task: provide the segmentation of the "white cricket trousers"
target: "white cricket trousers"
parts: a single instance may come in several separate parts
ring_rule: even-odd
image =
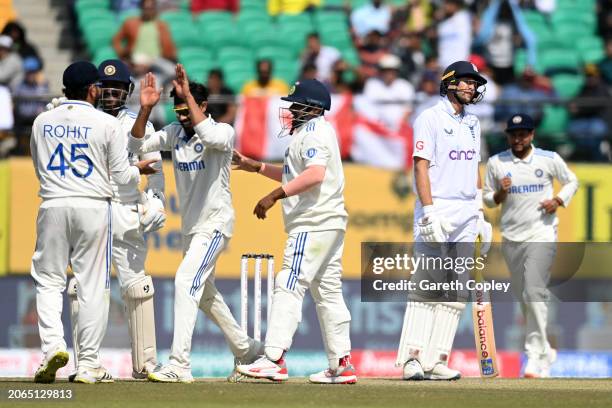
[[[63,292],[66,288],[66,268],[71,265],[79,289],[77,293],[79,305],[78,324],[79,353],[78,358],[79,367],[96,368],[100,366],[99,349],[106,330],[108,317],[108,294],[112,246],[111,209],[109,201],[87,198],[73,198],[46,199],[40,206],[37,219],[37,234],[36,247],[31,266],[31,274],[35,282],[39,331],[43,353],[53,352],[58,349],[66,349],[62,320]]]
[[[309,289],[316,305],[316,310],[321,329],[325,349],[331,367],[341,358],[349,354],[351,349],[350,336],[350,314],[343,297],[342,288],[342,268],[341,261],[344,244],[344,230],[330,230],[295,233],[289,235],[285,248],[282,269],[276,276],[270,321],[266,335],[266,355],[269,348],[288,350],[291,346],[293,337],[302,318],[302,305],[306,290]]]
[[[233,317],[229,308],[216,288],[214,280],[215,263],[229,239],[217,231],[212,233],[199,233],[184,237],[184,257],[177,271],[175,279],[174,326],[174,334],[170,358],[170,364],[186,369],[190,369],[190,355],[193,333],[199,307],[221,329],[233,353],[237,358],[249,351],[249,338]]]
[[[145,277],[145,264],[147,253],[147,248],[140,225],[139,215],[136,209],[136,203],[126,203],[112,202],[113,230],[113,246],[112,261],[117,273],[118,278],[123,296],[125,296],[128,288],[135,282]]]

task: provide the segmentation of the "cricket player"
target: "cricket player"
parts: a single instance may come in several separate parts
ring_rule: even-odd
[[[153,167],[158,171],[147,176],[146,194],[141,194],[138,182],[126,185],[118,185],[111,180],[113,191],[112,208],[113,240],[112,263],[117,273],[121,288],[122,297],[125,301],[131,345],[133,370],[132,377],[138,379],[145,379],[157,364],[154,312],[153,301],[154,288],[151,277],[146,275],[144,268],[147,251],[143,233],[155,231],[163,227],[166,217],[164,210],[164,178],[162,168],[162,159],[159,152],[152,152],[141,155],[127,154],[131,165],[141,159],[152,159],[156,161]],[[122,146],[126,152],[129,134],[135,121],[136,115],[128,110],[125,104],[134,87],[127,64],[112,58],[101,63],[98,68],[101,93],[99,104],[104,112],[117,118],[121,126],[122,132],[114,142]],[[78,310],[76,282],[73,277],[69,284],[68,291],[71,298],[71,307],[72,325],[76,326]],[[149,135],[155,131],[151,123],[147,123],[146,134]],[[75,346],[75,358],[78,353]],[[77,346],[79,341],[73,341]]]
[[[283,110],[289,115],[280,115],[291,120],[281,124],[293,137],[286,152],[283,167],[259,162],[235,152],[233,160],[237,169],[258,173],[283,184],[259,201],[253,211],[259,219],[266,219],[266,213],[278,200],[282,200],[285,229],[288,235],[282,269],[276,277],[271,314],[265,341],[265,355],[251,365],[237,365],[237,371],[246,376],[281,381],[289,378],[284,355],[289,349],[301,318],[302,305],[306,290],[310,289],[315,303],[330,368],[309,376],[312,383],[339,384],[355,383],[358,377],[350,360],[351,345],[349,334],[351,316],[343,299],[341,278],[342,272],[341,260],[348,216],[344,204],[344,175],[335,131],[323,115],[331,106],[330,93],[318,80],[305,80],[296,83],[287,97],[280,98],[292,104]]]
[[[480,159],[480,126],[478,118],[468,112],[466,106],[481,101],[486,81],[474,65],[466,61],[458,61],[447,67],[441,79],[440,90],[441,98],[437,104],[423,111],[417,118],[414,125],[414,168],[417,197],[414,215],[415,254],[432,257],[461,256],[473,256],[475,239],[480,234],[484,243],[482,252],[486,253],[490,244],[492,230],[490,224],[485,221],[482,210],[482,194],[478,163]],[[431,293],[423,291],[416,291],[410,295],[406,310],[396,364],[403,367],[403,379],[408,380],[454,380],[460,378],[460,373],[447,366],[450,353],[460,317],[469,295],[466,291],[457,291],[452,298],[446,293]],[[430,271],[431,276],[444,279],[444,271]],[[454,279],[465,279],[466,274],[451,272]],[[421,271],[417,271],[413,279],[422,279]]]
[[[112,245],[112,239],[110,198],[114,195],[110,180],[119,185],[138,183],[139,173],[151,174],[156,171],[149,166],[155,160],[146,160],[130,166],[124,146],[116,142],[123,132],[117,119],[94,108],[100,95],[98,70],[89,62],[77,62],[70,65],[63,73],[64,93],[68,99],[57,108],[39,115],[34,122],[31,139],[32,160],[41,186],[39,194],[42,199],[37,220],[37,239],[31,267],[31,274],[36,284],[39,330],[44,360],[35,375],[34,382],[53,383],[57,370],[68,362],[61,317],[63,300],[62,293],[66,287],[66,268],[71,264],[78,286],[78,363],[75,381],[84,383],[113,382],[112,376],[101,366],[98,352],[106,329],[108,314],[108,292]]]
[[[547,286],[556,249],[558,219],[556,215],[557,209],[568,205],[578,188],[577,178],[557,153],[535,148],[532,143],[535,135],[535,122],[528,114],[516,114],[509,118],[506,129],[507,141],[510,149],[491,157],[487,164],[483,200],[488,207],[502,206],[501,225],[503,241],[502,251],[511,274],[513,290],[518,295],[526,322],[525,351],[528,359],[523,375],[528,378],[549,377],[551,364],[556,360],[556,351],[550,347],[547,337],[548,301],[550,296]],[[563,185],[556,196],[552,188],[555,177]]]
[[[160,97],[160,91],[156,87],[155,77],[149,72],[141,82],[140,109],[129,138],[128,149],[135,154],[162,150],[171,151],[182,220],[184,256],[175,276],[174,335],[169,363],[148,375],[149,381],[193,383],[190,362],[191,343],[199,307],[214,322],[220,327],[235,357],[240,361],[250,362],[263,352],[261,343],[249,338],[235,320],[214,283],[215,265],[220,253],[227,244],[233,232],[234,216],[230,188],[231,161],[235,132],[230,125],[215,122],[206,112],[208,92],[205,86],[194,82],[190,83],[183,67],[179,64],[176,68],[177,77],[171,94],[174,98],[174,108],[178,121],[171,124],[145,138],[147,119]]]

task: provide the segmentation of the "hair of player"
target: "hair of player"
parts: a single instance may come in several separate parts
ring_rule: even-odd
[[[205,85],[195,82],[189,81],[189,87],[190,91],[194,98],[197,104],[199,105],[203,102],[207,101],[209,94],[208,90]],[[176,106],[187,102],[182,98],[178,97],[174,89],[170,92],[170,96],[174,98],[174,105]]]
[[[84,86],[86,87],[72,88],[64,88],[63,92],[68,99],[85,101],[87,98],[89,91],[89,86]]]

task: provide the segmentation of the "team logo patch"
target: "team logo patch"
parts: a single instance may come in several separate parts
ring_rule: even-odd
[[[451,135],[453,134],[453,129],[447,130],[445,127],[444,129],[445,133],[450,136]]]
[[[197,143],[196,145],[195,143],[194,149],[197,153],[201,153],[203,150],[203,145],[201,143]]]
[[[424,142],[422,141],[417,141],[415,145],[416,149],[419,150],[423,150],[424,146]]]
[[[520,124],[522,121],[523,120],[522,117],[517,115],[512,118],[512,123],[516,124]]]
[[[290,95],[294,94],[294,93],[296,89],[296,85],[299,85],[299,82],[296,82],[295,85],[292,85],[289,91],[288,95]]]
[[[115,74],[116,73],[116,69],[115,66],[111,65],[109,65],[105,67],[104,70],[105,75],[110,76]]]
[[[475,133],[474,126],[468,126],[470,130],[473,140],[475,140]]]
[[[309,148],[306,153],[308,158],[313,158],[316,154],[316,149],[314,148]]]
[[[475,72],[479,72],[477,67],[476,65],[472,63],[472,66]]]
[[[492,359],[481,359],[481,363],[482,371],[483,375],[488,375],[493,374],[493,364]]]
[[[541,169],[536,169],[535,172],[536,177],[542,177],[543,175],[543,170]]]

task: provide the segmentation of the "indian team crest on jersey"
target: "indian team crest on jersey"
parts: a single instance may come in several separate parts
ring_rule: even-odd
[[[535,170],[535,176],[539,178],[543,176],[544,173],[543,170],[538,168],[538,169]]]
[[[104,69],[104,71],[105,75],[110,76],[114,75],[116,73],[116,69],[114,65],[107,65]]]

